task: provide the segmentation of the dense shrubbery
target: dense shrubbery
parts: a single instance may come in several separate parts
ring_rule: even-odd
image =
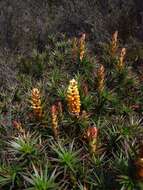
[[[46,190],[51,189],[72,190],[92,190],[96,189],[107,190],[135,190],[143,188],[143,144],[142,140],[143,136],[142,116],[143,110],[143,87],[141,74],[134,67],[133,62],[134,58],[128,58],[129,52],[119,44],[117,31],[113,36],[109,43],[98,43],[93,51],[89,51],[84,34],[81,38],[67,39],[64,35],[58,36],[48,36],[45,50],[41,54],[35,50],[30,55],[18,55],[14,64],[18,71],[14,75],[16,80],[10,91],[2,87],[0,95],[1,108],[0,137],[0,185],[1,189],[21,189]]]

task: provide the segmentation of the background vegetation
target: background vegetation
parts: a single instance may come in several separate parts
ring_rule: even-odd
[[[101,0],[63,1],[34,0],[28,1],[6,0],[0,2],[0,45],[1,49],[0,56],[0,175],[0,189],[11,190],[27,189],[40,190],[57,189],[66,190],[92,190],[96,189],[107,190],[143,190],[143,171],[143,123],[142,119],[143,107],[143,47],[142,38],[143,34],[142,17],[143,6],[142,1]],[[69,101],[67,91],[70,82],[74,78],[77,83],[81,106],[78,115],[69,112]],[[118,39],[116,45],[116,51],[112,53],[113,33],[118,30]],[[121,48],[126,48],[126,54],[121,67],[120,63]],[[85,32],[85,40],[80,41]]]

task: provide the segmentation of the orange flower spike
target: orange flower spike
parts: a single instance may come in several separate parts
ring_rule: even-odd
[[[94,127],[89,127],[87,130],[87,138],[89,142],[89,146],[90,146],[92,154],[93,153],[95,153],[97,148],[97,144],[98,130],[96,126],[92,126]]]
[[[69,84],[67,91],[67,99],[69,112],[77,116],[79,116],[80,112],[80,108],[81,104],[80,101],[80,97],[78,88],[77,81],[74,79],[72,79]]]
[[[143,180],[143,158],[139,158],[136,162],[137,172],[137,178]]]
[[[115,31],[112,36],[111,47],[111,55],[114,56],[117,50],[118,46],[118,31]]]
[[[103,65],[101,65],[98,69],[97,73],[98,83],[98,91],[101,92],[104,90],[105,76],[105,69]]]
[[[32,101],[31,99],[31,103],[32,105],[31,106],[33,110],[34,114],[36,117],[36,118],[40,119],[41,118],[43,114],[42,113],[41,98],[40,92],[37,88],[33,88],[32,90],[31,97]]]
[[[15,120],[13,122],[13,127],[17,129],[19,132],[23,133],[24,132],[24,128],[23,130],[21,123]]]
[[[126,53],[126,48],[122,48],[120,54],[119,61],[117,65],[117,69],[120,71],[123,70],[124,66],[125,66],[124,61]]]
[[[79,55],[80,61],[82,61],[85,53],[85,40],[86,36],[84,32],[79,40]]]
[[[143,180],[143,144],[141,144],[140,147],[140,149],[138,157],[136,161],[135,160],[136,170],[136,176],[139,180]]]
[[[52,123],[52,127],[54,134],[54,135],[57,139],[58,135],[58,115],[57,106],[56,105],[52,105],[51,110],[51,115]]]

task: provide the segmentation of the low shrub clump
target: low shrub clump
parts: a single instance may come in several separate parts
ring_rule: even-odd
[[[143,123],[142,119],[143,107],[143,88],[142,77],[133,66],[133,62],[128,57],[128,48],[120,43],[117,30],[108,43],[98,43],[96,49],[92,51],[89,50],[86,34],[82,34],[79,38],[68,39],[63,35],[57,38],[54,36],[49,36],[47,45],[44,52],[40,53],[35,50],[30,56],[18,55],[16,66],[17,70],[16,77],[18,82],[16,86],[12,88],[13,94],[8,100],[3,93],[1,93],[0,130],[0,189],[23,190],[21,189],[46,190],[79,190],[93,190],[97,189],[106,190],[134,190],[143,189]]]

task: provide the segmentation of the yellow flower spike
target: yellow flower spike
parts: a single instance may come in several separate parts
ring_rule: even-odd
[[[85,53],[85,40],[86,36],[84,32],[79,40],[79,55],[80,61],[82,61]]]
[[[31,106],[33,110],[33,112],[35,116],[37,119],[41,119],[41,118],[43,114],[42,112],[41,99],[40,91],[36,88],[34,88],[32,89],[31,98],[31,103],[32,105]]]
[[[103,65],[101,65],[98,69],[97,73],[98,85],[98,90],[100,93],[104,90],[105,76],[105,69]]]
[[[125,65],[124,61],[126,53],[126,48],[122,48],[120,54],[119,61],[117,65],[117,67],[118,71],[124,70],[123,69]]]
[[[117,50],[118,46],[118,31],[115,31],[112,36],[111,47],[111,55],[114,56]]]
[[[67,99],[69,112],[77,116],[79,116],[80,112],[80,105],[81,105],[80,100],[79,89],[78,91],[77,81],[75,79],[71,79],[73,80],[70,80],[69,85],[67,91]]]
[[[57,106],[56,105],[52,105],[51,110],[51,115],[52,123],[52,127],[55,138],[59,137],[58,136],[58,131],[59,133],[58,126],[58,115]]]

